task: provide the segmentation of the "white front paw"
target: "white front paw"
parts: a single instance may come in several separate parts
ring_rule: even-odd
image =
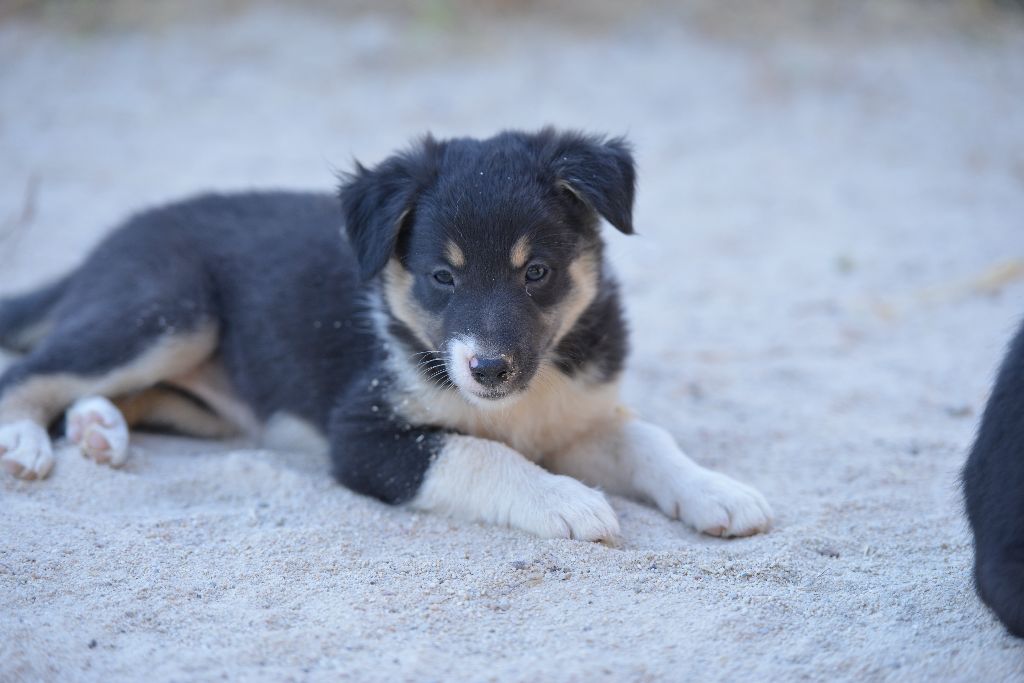
[[[713,536],[730,537],[747,536],[768,530],[772,524],[773,513],[765,498],[755,489],[721,474],[706,470],[701,470],[685,477],[664,479],[664,488],[655,498],[658,505],[663,512],[690,525],[699,531]]]
[[[128,427],[120,411],[107,398],[96,396],[77,400],[68,411],[66,417],[66,433],[69,440],[79,446],[84,455],[98,463],[107,464],[116,467],[121,465],[127,460],[129,435]]]
[[[16,477],[29,480],[46,477],[53,465],[54,458],[49,437],[45,429],[31,420],[22,420],[0,427],[0,461],[6,471]]]
[[[566,538],[590,541],[615,541],[620,533],[617,517],[603,494],[567,476],[551,475],[543,478],[532,492],[510,511],[509,525],[545,538]]]

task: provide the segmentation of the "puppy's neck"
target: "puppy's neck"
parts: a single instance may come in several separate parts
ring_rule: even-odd
[[[578,373],[570,377],[550,362],[544,362],[526,389],[515,396],[482,405],[483,400],[471,401],[454,387],[438,387],[421,375],[412,364],[393,358],[391,364],[396,380],[392,402],[401,417],[413,423],[437,425],[463,434],[500,441],[534,460],[540,460],[546,455],[564,450],[585,433],[620,417],[618,382],[600,379],[597,373]]]

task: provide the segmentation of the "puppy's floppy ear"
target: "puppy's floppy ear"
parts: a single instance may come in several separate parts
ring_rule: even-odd
[[[625,234],[633,234],[632,213],[635,195],[636,174],[630,144],[622,137],[606,138],[573,132],[557,133],[551,129],[545,129],[539,136],[545,143],[545,155],[559,187],[570,193],[582,203],[605,218],[610,224]]]
[[[372,278],[382,270],[394,252],[400,232],[411,218],[417,196],[436,178],[441,146],[432,136],[428,135],[408,151],[392,156],[370,170],[357,162],[355,172],[343,176],[339,191],[345,222],[345,231],[357,257],[361,277],[365,280]]]

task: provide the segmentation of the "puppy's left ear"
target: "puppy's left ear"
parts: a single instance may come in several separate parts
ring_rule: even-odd
[[[632,214],[635,195],[636,173],[631,147],[623,137],[617,137],[608,139],[576,133],[557,134],[549,129],[542,132],[541,136],[553,136],[553,144],[548,149],[550,166],[556,177],[556,185],[568,192],[590,209],[603,217],[613,226],[625,234],[633,234]]]
[[[400,232],[411,222],[418,194],[431,183],[436,174],[440,144],[428,135],[406,152],[392,156],[370,170],[357,162],[355,172],[344,176],[339,192],[345,221],[345,231],[357,257],[361,278],[368,280],[380,272],[394,253]]]

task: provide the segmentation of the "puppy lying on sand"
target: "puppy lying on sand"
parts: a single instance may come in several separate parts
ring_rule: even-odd
[[[28,479],[45,477],[54,462],[47,428],[66,411],[66,436],[97,462],[118,465],[128,456],[128,426],[149,424],[203,437],[262,432],[290,422],[324,442],[340,483],[383,501],[521,529],[540,536],[598,540],[616,537],[619,522],[601,491],[649,500],[666,514],[713,536],[746,536],[769,528],[772,511],[758,491],[691,462],[665,430],[635,418],[619,401],[617,383],[628,347],[617,287],[604,257],[598,217],[625,234],[633,233],[634,164],[625,141],[546,129],[534,134],[507,132],[488,139],[425,140],[369,169],[359,166],[344,180],[339,197],[281,192],[204,196],[138,214],[112,233],[75,271],[46,288],[0,303],[0,343],[27,353],[0,377],[0,459],[8,473]]]

